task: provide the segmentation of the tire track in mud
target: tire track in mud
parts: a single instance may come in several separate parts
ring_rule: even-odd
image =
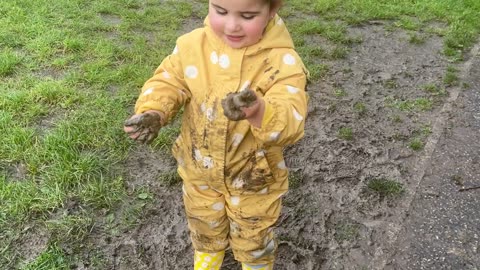
[[[407,216],[411,209],[413,200],[415,199],[418,189],[424,178],[427,170],[430,165],[433,153],[437,146],[438,141],[443,133],[449,116],[452,111],[453,105],[456,101],[461,91],[461,85],[451,88],[450,95],[444,104],[432,128],[432,133],[428,138],[424,148],[424,153],[419,159],[414,171],[412,184],[410,186],[412,192],[405,194],[405,199],[400,202],[399,207],[401,210],[398,214],[398,222],[391,222],[386,224],[386,230],[390,238],[384,245],[380,245],[375,251],[373,260],[369,264],[368,269],[384,269],[391,259],[395,252],[398,240],[398,236],[404,225]],[[480,54],[480,41],[469,52],[470,57],[463,65],[459,67],[459,79],[462,80],[468,76],[476,56]]]

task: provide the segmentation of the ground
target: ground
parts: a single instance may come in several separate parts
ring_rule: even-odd
[[[279,241],[278,255],[275,266],[278,270],[337,269],[478,269],[479,225],[477,212],[480,208],[477,189],[462,191],[458,189],[479,186],[478,169],[478,109],[462,114],[468,108],[475,109],[479,101],[478,47],[475,47],[464,62],[452,63],[442,55],[442,38],[431,34],[420,45],[410,42],[408,33],[398,29],[390,31],[387,22],[372,22],[348,29],[350,35],[363,41],[351,45],[349,54],[343,59],[323,60],[330,68],[322,79],[310,82],[308,89],[310,100],[305,136],[303,140],[285,150],[286,162],[291,171],[291,189],[285,197],[281,220],[276,230]],[[105,228],[115,228],[116,221],[105,219],[94,226],[89,241],[102,251],[106,269],[190,269],[192,264],[192,251],[182,205],[180,184],[167,185],[157,180],[162,175],[175,170],[175,163],[169,154],[154,152],[149,147],[139,146],[124,164],[127,187],[132,190],[147,185],[155,195],[144,207],[141,217],[129,227],[124,227],[113,236]],[[241,269],[228,252],[223,269]],[[392,185],[393,191],[381,186],[376,190],[372,184],[376,183]],[[459,229],[447,234],[445,228],[448,224]],[[436,209],[448,213],[450,219],[445,219]],[[89,269],[89,264],[77,265],[77,269]],[[450,241],[458,241],[459,245],[449,245]],[[312,39],[312,43],[323,41]]]
[[[285,196],[281,217],[275,230],[279,245],[275,269],[386,269],[480,269],[480,165],[480,40],[472,40],[478,36],[480,1],[386,1],[288,0],[279,12],[290,30],[297,49],[311,72],[308,88],[310,99],[305,136],[300,142],[285,149],[286,163],[290,169],[290,190]],[[163,57],[172,51],[177,36],[200,26],[207,11],[206,1],[129,0],[73,1],[29,1],[5,0],[0,2],[0,78],[0,127],[3,131],[0,148],[0,269],[44,270],[57,269],[192,269],[192,251],[181,198],[181,186],[169,148],[178,133],[178,118],[171,127],[163,128],[159,138],[150,146],[136,145],[123,133],[122,124],[131,113],[142,84],[150,76]],[[222,269],[240,269],[229,250]]]

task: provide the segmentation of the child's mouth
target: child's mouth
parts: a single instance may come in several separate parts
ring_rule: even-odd
[[[226,37],[229,41],[234,42],[238,42],[242,40],[243,38],[243,36],[236,36],[230,35],[226,35]]]

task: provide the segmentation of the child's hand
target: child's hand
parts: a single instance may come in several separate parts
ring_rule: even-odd
[[[229,93],[221,102],[222,106],[224,110],[224,114],[229,120],[237,121],[249,118],[255,111],[251,110],[256,108],[257,101],[257,97],[254,91],[250,90],[246,90],[236,93]]]
[[[161,112],[150,110],[152,111],[147,111],[141,114],[135,115],[129,119],[125,121],[124,126],[124,130],[128,135],[132,139],[141,143],[151,143],[158,135],[159,130],[163,125],[163,118]]]

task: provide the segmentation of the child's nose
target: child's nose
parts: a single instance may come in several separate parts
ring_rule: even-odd
[[[240,24],[238,19],[234,16],[228,16],[226,20],[225,27],[227,33],[231,33],[239,30],[240,28]]]

